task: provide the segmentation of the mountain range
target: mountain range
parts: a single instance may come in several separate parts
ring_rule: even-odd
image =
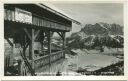
[[[106,35],[108,34],[113,35],[123,35],[123,26],[122,26],[118,24],[114,24],[116,23],[111,24],[101,22],[97,23],[92,25],[93,24],[87,24],[82,28],[80,32],[83,32],[88,35]]]
[[[116,23],[111,24],[100,22],[99,23],[91,24],[87,24],[78,32],[72,33],[72,35],[71,36],[67,38],[67,46],[70,48],[93,48],[99,46],[117,47],[123,47],[123,40],[124,42],[123,35],[123,26],[122,26],[118,24],[114,24]]]

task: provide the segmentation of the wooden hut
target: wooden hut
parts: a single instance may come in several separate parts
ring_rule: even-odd
[[[8,73],[10,72],[10,75],[31,75],[35,75],[35,69],[37,69],[48,64],[49,66],[54,62],[57,60],[64,58],[65,58],[65,52],[64,54],[65,46],[65,33],[70,31],[72,28],[72,22],[79,24],[81,24],[80,23],[61,13],[43,4],[4,4],[4,29],[5,49],[5,75],[9,75]],[[51,38],[54,32],[56,32],[59,34],[63,41],[63,45],[62,50],[57,50],[59,51],[52,52],[51,45]]]

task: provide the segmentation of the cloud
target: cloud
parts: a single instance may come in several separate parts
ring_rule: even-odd
[[[123,25],[123,4],[119,3],[73,3],[75,4],[71,3],[72,4],[68,3],[69,4],[63,3],[54,3],[54,5],[58,8],[62,10],[66,13],[70,15],[75,19],[79,21],[84,24],[89,23],[95,23],[100,21],[104,22],[113,23],[118,23],[122,25]]]
[[[64,12],[69,15],[73,18],[77,20],[83,24],[83,26],[81,27],[75,24],[73,24],[72,29],[73,30],[69,32],[68,31],[67,36],[70,36],[73,32],[77,32],[81,30],[81,28],[85,26],[85,24],[94,24],[98,22],[105,22],[110,24],[113,23],[117,23],[121,25],[123,25],[123,3],[78,3],[80,2],[76,3],[71,2],[67,3],[60,2],[58,3],[53,3],[53,5]]]

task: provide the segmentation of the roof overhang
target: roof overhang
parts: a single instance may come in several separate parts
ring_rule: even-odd
[[[38,6],[51,12],[64,18],[73,22],[74,23],[79,24],[77,25],[81,25],[82,24],[78,21],[67,16],[66,15],[59,12],[43,4],[35,4]]]

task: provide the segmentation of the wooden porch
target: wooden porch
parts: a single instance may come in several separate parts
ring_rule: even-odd
[[[65,33],[71,30],[72,22],[72,20],[66,16],[61,14],[62,13],[57,13],[57,12],[41,4],[5,4],[4,7],[4,36],[5,40],[7,43],[5,47],[5,74],[6,76],[8,72],[13,69],[14,71],[12,72],[15,76],[16,72],[19,75],[24,75],[22,76],[30,75],[35,76],[35,70],[47,65],[47,66],[51,67],[51,65],[52,63],[65,58]],[[60,36],[62,45],[59,46],[57,50],[57,47],[53,47],[54,42],[52,41],[52,37],[54,33],[56,33]],[[16,68],[17,71],[15,71],[15,68]],[[10,48],[7,47],[10,46]],[[9,49],[10,51],[10,52],[8,51]]]

